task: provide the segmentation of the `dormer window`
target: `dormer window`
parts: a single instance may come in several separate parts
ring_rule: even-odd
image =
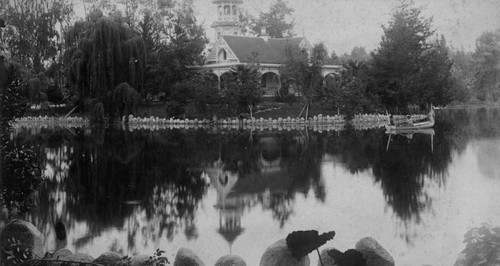
[[[225,50],[226,49],[220,49],[218,53],[218,60],[221,61],[226,61],[227,59],[227,54]]]

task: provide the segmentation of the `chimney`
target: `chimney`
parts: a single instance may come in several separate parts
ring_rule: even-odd
[[[269,40],[269,36],[267,35],[267,31],[266,27],[262,27],[261,29],[261,33],[260,36],[263,40],[267,42]]]

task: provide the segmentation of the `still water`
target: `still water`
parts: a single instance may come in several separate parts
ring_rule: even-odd
[[[208,265],[213,265],[219,257],[232,253],[240,256],[250,265],[258,265],[262,254],[268,246],[295,230],[337,231],[335,238],[324,246],[345,250],[353,247],[360,238],[371,236],[384,246],[394,258],[397,265],[453,265],[458,255],[464,248],[464,234],[470,229],[487,223],[500,227],[500,110],[496,109],[439,110],[434,131],[421,134],[388,136],[383,129],[359,131],[347,129],[339,132],[273,131],[203,130],[128,131],[105,129],[32,129],[16,131],[13,135],[15,145],[35,146],[39,154],[46,180],[33,195],[33,208],[26,215],[46,236],[46,246],[49,251],[64,247],[73,251],[90,254],[95,257],[108,249],[125,255],[152,254],[158,248],[164,250],[172,263],[178,248],[185,247],[191,249]],[[67,228],[67,242],[56,241],[54,225],[61,220]],[[317,255],[311,253],[311,265],[317,265]]]

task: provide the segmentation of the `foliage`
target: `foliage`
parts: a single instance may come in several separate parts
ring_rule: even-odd
[[[132,88],[128,83],[124,82],[116,86],[112,93],[112,105],[114,108],[114,115],[117,117],[121,117],[125,115],[128,122],[128,115],[133,113],[137,110],[137,106],[140,102],[141,98],[139,93]]]
[[[473,56],[476,64],[476,68],[474,72],[474,76],[473,89],[479,99],[486,101],[496,101],[500,100],[500,29],[495,30],[497,31],[484,33],[476,40],[476,49]]]
[[[0,40],[1,44],[9,53],[14,60],[18,62],[37,73],[44,70],[44,66],[47,61],[51,63],[55,61],[59,52],[62,48],[62,37],[59,33],[69,21],[72,13],[72,4],[66,0],[37,1],[27,0],[18,0],[14,1],[2,0],[2,5],[7,6],[4,15],[8,25],[4,30],[2,38]]]
[[[334,259],[335,263],[339,266],[366,266],[367,264],[365,257],[364,259],[362,253],[356,250],[352,249],[347,250],[343,253],[335,249],[332,249],[327,252],[330,257]]]
[[[186,0],[175,11],[175,15],[172,20],[172,28],[169,32],[168,38],[165,43],[158,47],[158,50],[152,54],[154,57],[148,67],[147,78],[150,89],[155,91],[166,90],[167,98],[169,94],[168,90],[172,85],[189,78],[189,72],[186,66],[198,65],[202,63],[203,59],[202,53],[205,47],[208,42],[202,25],[197,22],[192,5]]]
[[[217,86],[217,80],[214,79],[214,76],[209,73],[195,73],[192,77],[176,84],[172,87],[170,96],[166,102],[167,114],[170,116],[177,116],[189,113],[189,108],[194,114],[203,116],[209,113],[209,105],[219,104],[220,98]]]
[[[333,239],[335,235],[334,231],[327,232],[319,235],[318,231],[314,230],[307,231],[295,231],[289,234],[286,239],[287,245],[291,252],[293,257],[298,261],[299,261],[305,256],[314,250],[322,246],[328,241]]]
[[[465,255],[465,265],[475,265],[479,266],[494,265],[500,263],[500,227],[493,227],[487,224],[484,224],[480,227],[471,229],[465,234],[464,238],[464,243],[466,243],[466,248],[462,251]]]
[[[9,149],[4,153],[4,185],[2,193],[7,207],[10,210],[17,210],[23,213],[27,211],[31,206],[31,194],[40,184],[42,180],[41,171],[37,153],[35,151],[34,147],[25,148],[25,147]]]
[[[146,60],[145,44],[141,37],[129,29],[122,23],[107,17],[100,17],[97,14],[94,20],[80,21],[76,22],[73,26],[66,34],[66,40],[69,46],[65,55],[69,69],[69,78],[73,85],[78,88],[80,96],[80,105],[88,98],[95,98],[99,101],[106,103],[104,107],[106,114],[110,114],[113,110],[108,98],[115,87],[125,81],[140,92],[144,92],[144,75]]]
[[[310,59],[305,51],[298,51],[289,46],[287,47],[285,52],[286,58],[286,62],[280,69],[280,74],[285,84],[295,84],[303,100],[305,107],[309,108],[312,102],[313,98],[324,97],[322,71],[322,66],[328,61],[328,54],[323,43],[314,44]]]
[[[104,105],[102,102],[98,102],[93,105],[92,104],[90,115],[90,121],[95,124],[101,124],[105,122],[105,114]]]
[[[472,89],[472,85],[474,80],[475,62],[473,61],[473,57],[472,52],[467,52],[460,50],[454,51],[450,49],[449,54],[450,54],[450,58],[453,62],[452,71],[453,81],[455,85],[456,89],[456,93],[453,97],[453,101],[464,102],[468,102],[475,95]]]
[[[23,79],[26,75],[25,71],[20,65],[9,63],[2,57],[0,59],[0,72],[2,80],[0,82],[0,102],[1,126],[5,125],[9,122],[16,118],[23,116],[28,109],[28,100],[25,95],[25,89],[26,85]]]
[[[258,34],[260,34],[262,29],[265,28],[267,35],[273,38],[278,38],[293,37],[293,32],[294,22],[292,18],[292,14],[294,10],[288,6],[284,0],[276,0],[271,6],[268,12],[261,12],[258,19],[254,22],[252,26],[252,30]]]
[[[33,258],[33,253],[29,250],[30,249],[25,247],[21,241],[13,237],[8,239],[7,240],[7,244],[3,247],[2,248],[2,253],[6,255],[6,264],[9,265],[18,265]]]
[[[148,262],[150,265],[155,266],[164,266],[170,263],[168,259],[169,258],[164,257],[163,254],[165,251],[158,249],[157,249],[152,256],[149,257]]]
[[[256,65],[248,64],[250,65],[236,65],[231,69],[230,80],[225,82],[225,90],[222,92],[225,94],[226,102],[236,107],[236,114],[251,112],[251,108],[254,108],[259,101],[260,103],[263,93],[263,89],[261,86],[261,75]]]
[[[387,26],[383,26],[384,34],[380,46],[373,54],[372,75],[382,102],[387,107],[405,109],[411,104],[424,105],[432,103],[437,104],[445,104],[450,101],[451,85],[451,62],[448,57],[445,40],[442,38],[433,43],[428,40],[434,33],[432,29],[432,20],[421,17],[422,8],[413,7],[409,4],[403,2],[393,13],[392,17]]]
[[[351,118],[355,114],[360,113],[373,112],[378,109],[378,99],[370,90],[368,72],[368,65],[364,63],[356,61],[349,61],[343,64],[342,69],[338,76],[331,77],[327,78],[325,90],[325,101],[330,104],[342,114],[346,115],[347,119]]]

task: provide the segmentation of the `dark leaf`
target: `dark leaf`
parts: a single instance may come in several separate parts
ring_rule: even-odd
[[[289,234],[286,239],[287,245],[291,252],[293,257],[298,261],[299,261],[307,254],[323,245],[328,241],[332,239],[335,235],[335,231],[332,231],[319,235],[318,231],[314,230],[310,230],[308,231],[295,231]]]

